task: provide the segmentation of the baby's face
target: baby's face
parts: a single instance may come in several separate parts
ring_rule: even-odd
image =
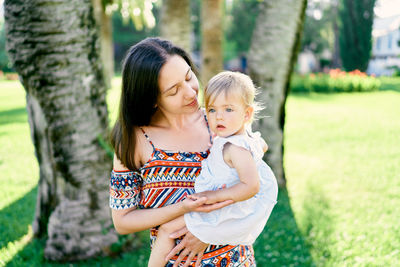
[[[232,135],[243,134],[245,133],[245,126],[246,122],[250,119],[251,112],[251,108],[246,106],[243,101],[240,95],[234,94],[229,95],[222,93],[216,97],[212,103],[210,103],[207,109],[207,115],[209,122],[210,127],[213,132],[219,136],[223,137],[227,137]]]

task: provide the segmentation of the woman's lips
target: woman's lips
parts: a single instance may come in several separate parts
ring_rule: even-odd
[[[196,106],[197,104],[197,99],[194,99],[192,102],[187,105],[188,106]]]

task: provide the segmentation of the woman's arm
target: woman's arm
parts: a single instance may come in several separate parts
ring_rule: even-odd
[[[195,198],[190,196],[182,201],[168,206],[150,209],[140,209],[132,208],[121,210],[112,209],[112,217],[115,228],[119,234],[127,234],[145,230],[168,222],[190,211],[209,212],[226,206],[233,203],[233,201],[223,201],[209,205],[205,205],[207,198],[205,197],[197,197]]]
[[[213,191],[205,191],[194,195],[198,197],[207,197],[207,204],[209,204],[226,200],[241,201],[247,200],[258,193],[260,185],[259,176],[255,162],[250,151],[242,147],[237,146],[230,143],[227,143],[224,148],[223,153],[225,162],[231,167],[236,169],[239,176],[240,182],[231,187]]]
[[[185,200],[168,206],[151,209],[137,209],[134,207],[120,210],[112,209],[112,217],[116,231],[121,234],[127,234],[144,230],[163,224],[180,216],[187,212],[193,211],[208,212],[221,208],[232,203],[232,201],[226,201],[209,205],[205,205],[206,199],[205,197],[198,197],[188,196]],[[114,156],[114,171],[120,172],[129,171],[119,160],[115,154]],[[127,195],[129,195],[127,191]]]
[[[115,228],[119,234],[127,234],[144,230],[163,224],[180,216],[187,212],[196,210],[196,208],[202,206],[205,202],[207,198],[200,198],[193,200],[189,198],[181,202],[171,205],[163,207],[151,209],[139,209],[133,208],[122,210],[112,210],[112,217],[114,224]]]

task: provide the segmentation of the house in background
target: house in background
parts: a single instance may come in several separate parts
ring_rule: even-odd
[[[394,69],[389,67],[396,66],[400,69],[400,14],[395,16],[384,18],[375,18],[374,20],[373,29],[372,33],[373,41],[372,53],[367,72],[369,74],[374,74],[378,76],[383,75],[391,75],[394,73]]]

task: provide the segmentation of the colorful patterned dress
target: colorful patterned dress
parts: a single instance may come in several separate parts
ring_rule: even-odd
[[[186,196],[194,193],[194,182],[201,170],[201,161],[205,159],[209,154],[209,150],[202,152],[176,152],[163,150],[155,147],[142,128],[143,133],[153,148],[153,152],[150,160],[139,169],[139,172],[129,171],[117,171],[113,170],[111,173],[110,196],[110,207],[114,209],[125,209],[133,207],[143,208],[156,208],[176,203],[183,200]],[[255,266],[254,252],[252,246],[238,245],[209,245],[204,253],[201,266],[205,267],[222,266]],[[157,227],[150,229],[150,233],[151,247],[154,243],[157,235]],[[166,266],[172,266],[177,257],[176,255]],[[190,266],[195,266],[195,260],[193,260]]]

